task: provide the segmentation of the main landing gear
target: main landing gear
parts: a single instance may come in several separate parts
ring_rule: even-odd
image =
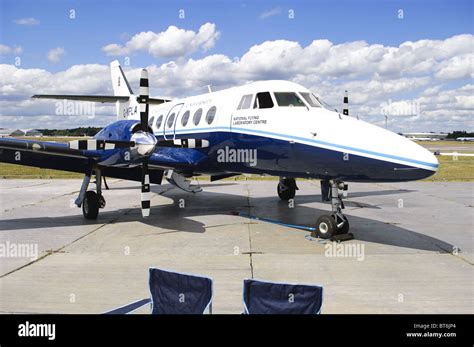
[[[348,185],[338,181],[332,180],[330,181],[321,181],[321,188],[323,201],[331,200],[332,211],[332,215],[323,215],[318,218],[316,224],[316,230],[312,232],[312,236],[324,239],[328,239],[333,238],[337,235],[347,234],[349,231],[349,223],[346,216],[341,212],[344,207],[342,197],[346,196]]]
[[[344,209],[342,198],[347,196],[348,185],[341,181],[333,180],[322,180],[321,183],[322,201],[331,201],[332,211],[331,215],[322,215],[317,220],[315,229],[310,236],[325,239],[330,239],[338,241],[353,238],[352,234],[349,233],[349,222],[346,216],[342,213],[342,209]],[[295,194],[298,189],[294,178],[280,177],[277,189],[278,195],[281,200],[287,201],[294,198]]]
[[[294,198],[296,193],[296,190],[298,190],[298,188],[296,184],[295,179],[293,178],[280,177],[280,180],[278,184],[277,189],[278,195],[281,200],[287,201]]]
[[[105,208],[106,202],[102,194],[102,177],[100,169],[95,169],[95,173],[96,179],[95,183],[96,185],[96,192],[91,190],[87,191],[90,181],[91,177],[91,173],[85,175],[81,187],[78,198],[75,200],[75,204],[80,208],[82,205],[82,210],[84,218],[91,220],[97,219],[99,212],[99,208]]]

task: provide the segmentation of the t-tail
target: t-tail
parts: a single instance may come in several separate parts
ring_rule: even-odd
[[[116,103],[116,115],[118,120],[123,119],[127,119],[132,116],[139,115],[139,104],[121,67],[119,61],[115,60],[110,63],[112,85],[114,94],[115,95],[75,95],[53,94],[37,94],[32,96],[32,98],[43,99],[61,99],[79,101],[107,103]],[[160,104],[171,101],[169,99],[155,98],[149,98],[149,104]]]

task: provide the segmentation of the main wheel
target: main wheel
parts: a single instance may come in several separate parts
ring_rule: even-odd
[[[83,202],[82,205],[83,216],[87,219],[92,220],[97,219],[97,218],[99,211],[99,199],[97,194],[93,191],[87,191]]]
[[[338,229],[335,221],[332,216],[328,215],[323,215],[318,218],[318,219],[316,223],[316,230],[312,232],[312,236],[314,237],[318,237],[324,239],[328,239],[337,234],[338,233]]]
[[[281,200],[283,200],[287,201],[294,198],[296,193],[296,186],[294,182],[288,182],[287,179],[283,181],[285,184],[278,183],[277,189],[278,195]]]

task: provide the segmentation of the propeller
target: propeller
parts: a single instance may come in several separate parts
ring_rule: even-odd
[[[97,139],[75,140],[68,143],[70,149],[75,150],[86,150],[90,151],[109,150],[124,148],[129,148],[135,151],[141,158],[141,209],[143,218],[149,217],[150,213],[150,202],[151,194],[150,190],[149,163],[149,156],[152,155],[157,147],[185,148],[196,149],[209,147],[209,141],[202,139],[184,139],[162,140],[158,141],[150,129],[148,124],[149,120],[149,83],[147,70],[143,69],[141,73],[139,95],[137,98],[140,108],[140,128],[134,133],[129,141],[107,140]]]
[[[150,154],[152,153],[156,145],[157,141],[153,134],[149,133],[148,132],[149,104],[149,88],[148,73],[146,69],[142,69],[140,80],[139,97],[140,112],[141,132],[145,133],[152,136],[154,141]],[[150,215],[150,182],[148,168],[148,156],[144,153],[139,153],[144,155],[142,162],[141,198],[141,206],[142,216],[145,218]]]

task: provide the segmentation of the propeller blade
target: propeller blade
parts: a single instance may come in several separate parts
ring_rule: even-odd
[[[119,148],[127,148],[135,146],[135,142],[131,141],[123,141],[101,140],[89,139],[87,140],[73,140],[68,143],[70,149],[83,150],[107,150]]]
[[[207,140],[195,139],[177,139],[173,140],[163,140],[158,142],[157,146],[160,147],[165,147],[186,148],[204,148],[209,147],[209,141]]]
[[[144,157],[142,165],[142,173],[141,196],[141,207],[142,215],[144,218],[149,217],[150,213],[150,200],[151,196],[150,189],[150,181],[148,171],[148,159]]]
[[[142,139],[137,143],[140,145],[145,146],[145,151],[142,155],[148,155],[152,153],[157,143],[155,136],[149,131],[148,120],[149,122],[149,86],[148,73],[146,69],[142,69],[141,75],[138,101],[140,105],[140,118],[142,135],[140,132],[134,134]],[[150,180],[148,170],[148,158],[145,156],[142,162],[141,203],[141,209],[143,218],[149,217],[150,213],[150,201],[151,197],[150,188]],[[142,140],[146,140],[145,143],[141,143]]]
[[[142,69],[140,81],[139,96],[138,101],[140,105],[140,115],[141,125],[142,131],[148,131],[149,104],[149,88],[148,73],[146,69]]]

